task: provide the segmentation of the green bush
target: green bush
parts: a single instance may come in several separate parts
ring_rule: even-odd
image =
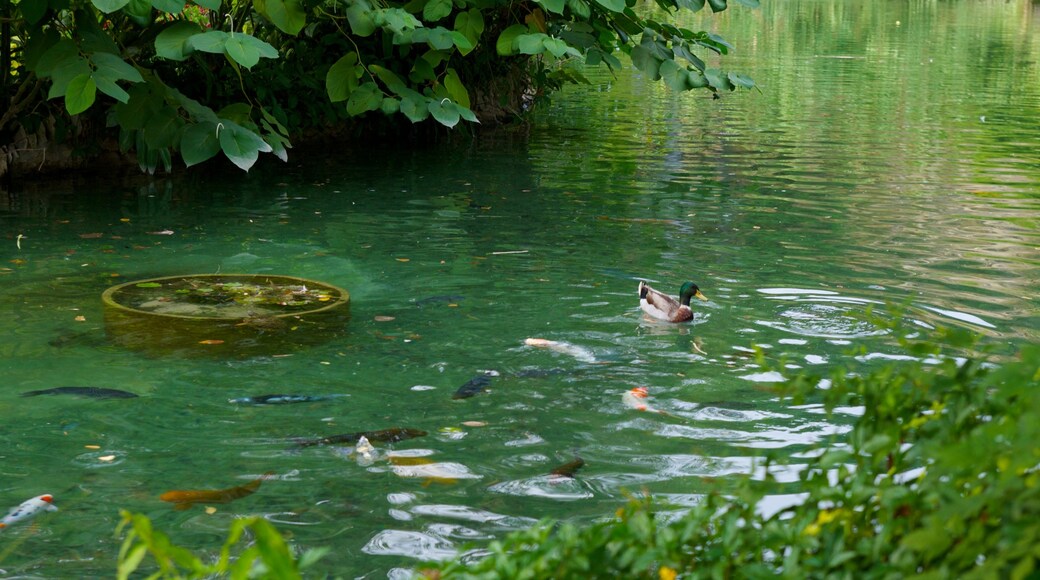
[[[906,347],[920,362],[900,362],[861,376],[840,368],[831,375],[829,390],[818,389],[820,377],[802,375],[783,389],[794,402],[822,397],[828,412],[840,405],[861,405],[865,409],[851,433],[828,446],[799,474],[803,503],[766,516],[756,509],[770,483],[746,481],[734,494],[711,493],[677,522],[663,522],[650,498],[635,498],[612,518],[586,527],[547,522],[491,543],[488,557],[467,565],[456,561],[428,565],[423,574],[430,578],[545,578],[608,577],[672,579],[678,576],[704,578],[1037,578],[1036,564],[1040,554],[1040,346],[1025,347],[1014,360],[990,365],[983,357],[959,358],[953,354],[973,349],[976,338],[947,331],[935,341],[906,342]]]

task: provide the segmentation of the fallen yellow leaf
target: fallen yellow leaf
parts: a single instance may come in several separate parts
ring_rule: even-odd
[[[208,345],[213,345],[222,344],[226,341],[218,339],[217,339],[205,339],[207,340],[203,340],[199,341],[199,344]]]

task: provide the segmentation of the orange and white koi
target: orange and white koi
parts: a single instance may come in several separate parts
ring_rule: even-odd
[[[646,400],[648,397],[648,389],[645,387],[636,387],[622,394],[622,400],[625,405],[630,408],[641,411],[657,411],[649,406]]]
[[[57,507],[53,505],[53,496],[49,494],[43,494],[30,499],[11,509],[0,521],[0,531],[11,524],[34,517],[41,511],[58,511]]]

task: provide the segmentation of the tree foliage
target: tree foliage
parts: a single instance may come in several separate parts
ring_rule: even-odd
[[[31,124],[40,99],[63,105],[63,116],[91,115],[118,132],[121,150],[135,152],[143,170],[170,169],[177,155],[189,166],[221,154],[247,171],[262,152],[286,159],[291,135],[341,124],[351,119],[382,115],[452,127],[503,113],[519,114],[532,99],[572,82],[582,82],[579,66],[621,67],[620,52],[629,54],[633,65],[677,90],[703,89],[714,92],[754,86],[749,78],[710,67],[705,55],[725,55],[732,47],[717,34],[689,30],[668,22],[682,11],[701,11],[706,0],[655,0],[658,17],[651,16],[654,6],[640,6],[633,0],[222,0],[0,0],[3,29],[1,98],[7,110],[0,119],[0,138],[15,124]],[[727,0],[707,0],[715,12],[727,9]],[[757,6],[757,0],[735,0],[746,6]]]

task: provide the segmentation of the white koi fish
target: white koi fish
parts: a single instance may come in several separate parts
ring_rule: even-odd
[[[49,494],[43,494],[30,499],[11,509],[0,521],[0,531],[9,525],[17,522],[31,518],[42,511],[56,511],[59,509],[52,504],[54,497]]]
[[[361,466],[366,466],[370,465],[380,458],[378,450],[370,444],[369,440],[365,436],[361,436],[357,442],[354,450],[357,463]]]

